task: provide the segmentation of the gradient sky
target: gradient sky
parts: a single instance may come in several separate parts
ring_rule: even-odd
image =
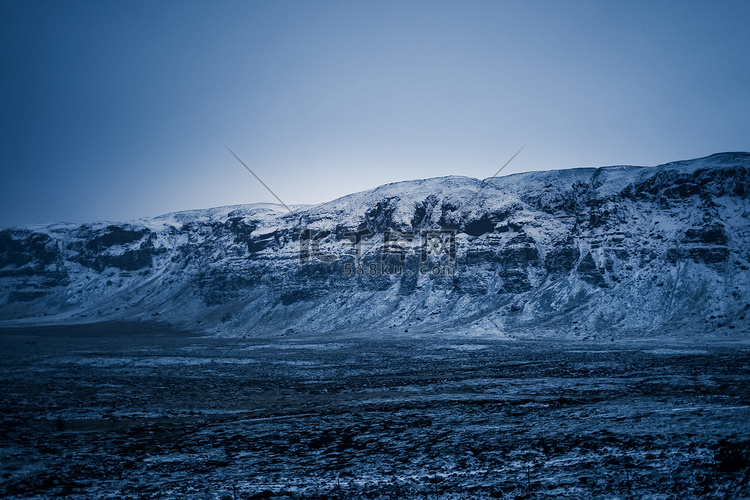
[[[275,200],[224,148],[230,146],[287,204],[320,202],[394,181],[454,174],[487,178],[523,145],[528,145],[504,172],[619,164],[651,165],[726,151],[750,151],[750,2],[746,1],[401,1],[71,1],[4,0],[0,5],[1,126],[0,226],[65,221],[127,220],[187,209]]]

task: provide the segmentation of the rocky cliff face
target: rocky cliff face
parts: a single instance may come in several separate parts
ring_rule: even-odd
[[[750,153],[727,153],[654,167],[622,166],[525,173],[484,181],[460,176],[394,183],[315,206],[301,206],[291,213],[276,205],[259,204],[186,212],[121,224],[53,225],[0,230],[0,318],[4,323],[82,321],[110,319],[157,319],[239,335],[375,331],[410,332],[468,331],[503,336],[557,335],[586,337],[682,335],[743,336],[750,325]]]

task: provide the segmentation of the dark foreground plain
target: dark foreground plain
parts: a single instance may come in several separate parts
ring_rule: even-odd
[[[0,498],[175,498],[218,499],[279,498],[445,498],[741,498],[750,496],[750,347],[745,343],[697,344],[664,342],[512,341],[463,336],[304,338],[292,335],[271,339],[235,339],[204,337],[151,324],[113,323],[83,326],[0,329]]]

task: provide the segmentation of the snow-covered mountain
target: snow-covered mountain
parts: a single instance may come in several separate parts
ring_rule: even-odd
[[[548,335],[609,338],[627,336],[745,336],[750,330],[750,153],[726,153],[653,167],[619,166],[524,173],[484,181],[454,176],[390,184],[318,205],[294,207],[293,214],[277,204],[253,204],[183,212],[125,223],[57,224],[2,230],[0,237],[0,324],[78,322],[117,319],[157,319],[196,328],[236,335],[379,332],[429,332],[456,331],[514,337]]]

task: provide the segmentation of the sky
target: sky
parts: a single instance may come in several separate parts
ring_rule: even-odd
[[[750,151],[750,1],[557,1],[401,0],[149,1],[3,0],[0,6],[0,227],[57,222],[125,221],[182,210],[277,200],[225,149],[229,147],[287,204],[323,202],[390,182],[449,175],[488,178],[521,147],[525,147],[502,174],[582,166],[653,165],[728,151]]]

